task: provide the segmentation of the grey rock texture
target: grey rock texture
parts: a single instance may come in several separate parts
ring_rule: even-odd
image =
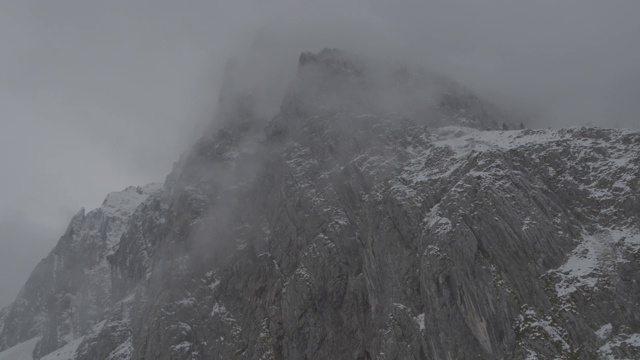
[[[638,348],[630,345],[638,332],[635,276],[638,245],[638,176],[639,134],[599,129],[484,132],[462,127],[427,128],[432,119],[370,111],[364,67],[326,52],[318,55],[302,54],[299,76],[286,96],[280,113],[268,124],[259,151],[243,154],[243,142],[254,135],[250,130],[226,129],[200,145],[180,170],[182,182],[173,195],[208,211],[189,215],[190,228],[180,227],[179,235],[165,238],[162,270],[148,288],[154,304],[143,309],[143,327],[133,332],[134,358],[256,358],[320,359],[327,358],[430,358],[435,359],[548,357],[553,358],[585,358],[609,355],[636,357]],[[620,256],[602,264],[597,248],[574,254],[592,236],[612,236],[624,233],[604,246],[617,246]],[[262,163],[253,176],[230,175],[239,181],[211,183],[201,169],[232,174],[244,163]],[[574,279],[562,266],[571,266],[574,256],[590,256],[596,256],[594,271]],[[621,334],[601,338],[595,333],[609,322]],[[596,312],[588,299],[597,295],[607,299]],[[484,130],[481,119],[469,110],[474,127]],[[610,287],[599,274],[606,269],[610,280],[620,285]],[[191,207],[175,204],[178,213],[188,214]],[[574,292],[563,291],[565,283],[575,283]],[[226,195],[239,200],[235,204],[223,199]]]
[[[218,120],[223,126],[203,137],[175,166],[163,188],[146,197],[122,223],[127,223],[111,247],[97,249],[92,236],[78,237],[78,229],[94,229],[88,215],[78,215],[53,253],[74,256],[73,246],[84,249],[65,274],[64,293],[81,294],[106,290],[106,296],[64,308],[62,298],[46,302],[50,281],[36,274],[4,316],[3,347],[43,334],[39,355],[62,345],[70,323],[74,339],[80,339],[74,359],[627,359],[640,358],[640,132],[583,128],[551,130],[498,131],[493,122],[505,123],[509,117],[449,80],[403,68],[386,71],[349,54],[332,49],[301,54],[298,71],[276,115],[267,119],[256,109],[260,94],[238,91],[224,94]],[[105,282],[89,286],[79,269],[93,269],[99,264],[109,270]]]

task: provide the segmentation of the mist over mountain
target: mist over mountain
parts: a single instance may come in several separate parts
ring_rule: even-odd
[[[410,65],[418,64],[455,80],[510,113],[521,113],[530,128],[577,126],[586,125],[637,129],[640,47],[639,3],[631,1],[612,3],[586,0],[542,1],[522,3],[501,0],[473,1],[336,1],[239,0],[231,2],[154,0],[144,1],[84,1],[62,0],[54,2],[5,0],[0,5],[0,48],[4,56],[0,68],[0,166],[4,171],[0,181],[0,211],[3,249],[26,249],[18,255],[9,251],[0,252],[0,304],[9,305],[32,267],[54,247],[57,236],[80,207],[93,208],[111,190],[156,181],[169,172],[177,155],[186,151],[212,121],[227,59],[233,54],[238,60],[260,56],[253,66],[256,84],[273,80],[272,107],[279,108],[279,94],[296,72],[296,62],[301,51],[337,47],[378,59]]]
[[[99,209],[78,211],[51,253],[37,265],[15,301],[0,313],[0,360],[24,353],[37,359],[430,359],[633,358],[640,355],[640,318],[637,310],[640,240],[640,135],[639,131],[585,127],[562,129],[519,129],[528,118],[500,108],[459,83],[426,68],[334,48],[297,54],[289,71],[265,58],[278,53],[260,45],[251,56],[241,57],[227,64],[214,119],[193,147],[176,162],[163,184],[152,184],[109,194]]]
[[[638,158],[640,31],[640,3],[567,0],[560,2],[366,0],[288,1],[75,1],[37,2],[6,0],[0,4],[0,169],[0,359],[311,358],[585,358],[628,359],[638,357],[637,265],[638,251]]]

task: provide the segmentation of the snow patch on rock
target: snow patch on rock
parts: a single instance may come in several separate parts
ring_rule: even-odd
[[[40,339],[40,337],[36,337],[24,342],[23,342],[1,352],[0,353],[0,360],[33,360],[32,354],[34,349],[36,345]]]
[[[625,262],[624,251],[637,252],[640,248],[640,230],[627,228],[625,229],[604,229],[594,234],[585,234],[582,240],[572,252],[564,264],[557,269],[549,271],[559,276],[559,281],[555,287],[558,296],[562,297],[567,296],[574,292],[579,288],[586,289],[594,289],[602,279],[612,272],[617,263]]]
[[[619,348],[630,347],[640,349],[640,334],[636,333],[629,335],[621,335],[617,336],[612,340],[601,346],[598,351],[603,358],[609,360],[633,360],[625,357],[618,357],[614,351]]]

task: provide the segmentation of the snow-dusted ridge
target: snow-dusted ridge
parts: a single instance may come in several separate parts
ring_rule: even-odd
[[[506,154],[513,152],[529,157],[530,166],[539,168],[526,169],[539,176],[543,176],[551,181],[573,185],[577,191],[596,201],[603,201],[603,212],[614,213],[625,195],[638,190],[636,180],[640,170],[640,133],[636,131],[590,128],[546,129],[535,130],[529,129],[514,131],[481,131],[476,129],[456,126],[450,126],[434,129],[422,136],[421,143],[407,148],[412,158],[405,166],[399,178],[412,183],[426,182],[451,175],[461,166],[467,163],[470,157],[493,152],[505,154],[507,160],[511,155]],[[494,164],[476,171],[471,175],[486,177],[506,176],[505,167]],[[549,160],[555,163],[568,162],[560,169],[550,165]],[[407,189],[403,184],[398,184],[398,189]]]
[[[122,191],[109,193],[100,207],[85,213],[84,208],[74,216],[65,233],[60,239],[51,254],[41,262],[34,271],[13,305],[4,310],[0,340],[9,344],[16,343],[10,332],[16,322],[23,321],[33,328],[27,333],[35,334],[42,333],[42,329],[55,328],[55,332],[44,332],[44,336],[26,343],[33,350],[36,342],[40,342],[39,355],[44,359],[75,359],[75,351],[91,328],[102,320],[102,314],[110,302],[112,283],[112,272],[107,256],[117,250],[120,240],[129,227],[129,223],[136,210],[151,197],[163,189],[163,184],[152,183],[144,186],[130,186]],[[39,299],[56,299],[58,308],[66,309],[59,314],[49,314],[44,305],[39,305]],[[46,355],[55,349],[55,355]],[[48,286],[30,285],[34,284],[49,284]],[[100,328],[95,328],[93,332],[99,332]]]
[[[144,186],[131,186],[121,191],[108,194],[99,209],[109,215],[126,217],[131,215],[136,208],[153,193],[161,189],[164,185],[161,183],[151,183]]]

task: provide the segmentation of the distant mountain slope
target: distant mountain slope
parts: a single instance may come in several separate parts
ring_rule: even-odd
[[[120,238],[127,229],[129,221],[135,210],[151,195],[162,191],[162,184],[151,184],[144,187],[129,187],[123,191],[109,194],[100,208],[87,213],[83,210],[76,214],[51,254],[41,261],[33,272],[14,303],[5,309],[4,326],[0,334],[0,348],[7,348],[36,336],[43,336],[37,348],[40,354],[45,354],[81,336],[95,324],[103,319],[105,308],[111,304],[111,270],[106,256],[117,250]]]

